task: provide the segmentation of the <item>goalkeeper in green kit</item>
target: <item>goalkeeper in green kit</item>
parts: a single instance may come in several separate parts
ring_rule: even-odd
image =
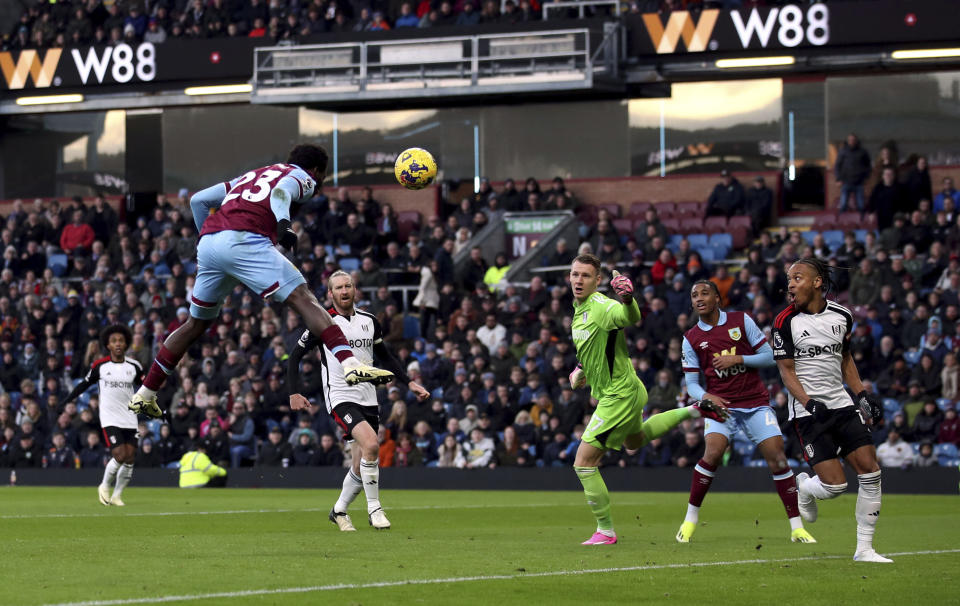
[[[597,257],[586,254],[574,258],[570,273],[570,282],[575,301],[572,334],[579,364],[570,376],[570,383],[575,389],[588,384],[598,404],[583,435],[575,457],[574,468],[583,486],[587,502],[597,521],[597,531],[582,545],[606,545],[618,543],[610,512],[609,493],[597,467],[608,449],[618,450],[624,445],[630,449],[639,449],[653,439],[662,435],[686,419],[703,417],[723,422],[730,416],[723,406],[704,400],[687,407],[664,412],[643,420],[642,412],[647,400],[647,392],[631,363],[622,329],[641,320],[641,312],[632,295],[633,283],[615,270],[610,285],[623,303],[607,297],[597,291],[601,278],[601,263]]]

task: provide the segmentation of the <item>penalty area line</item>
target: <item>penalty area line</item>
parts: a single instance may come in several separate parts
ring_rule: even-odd
[[[97,600],[48,604],[43,606],[120,606],[138,604],[151,604],[194,600],[239,598],[253,596],[293,594],[345,590],[384,588],[413,585],[453,584],[460,583],[574,575],[602,574],[672,569],[718,567],[757,564],[773,564],[845,559],[853,559],[848,555],[823,555],[792,558],[754,559],[723,561],[659,564],[592,569],[564,570],[496,575],[485,575],[361,583],[353,583],[222,592],[105,600]],[[891,557],[948,554],[960,553],[960,549],[945,549],[887,553]]]

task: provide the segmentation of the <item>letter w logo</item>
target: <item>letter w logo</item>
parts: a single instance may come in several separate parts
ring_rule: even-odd
[[[49,87],[53,79],[61,55],[62,49],[49,49],[41,63],[37,51],[33,50],[22,50],[15,65],[10,52],[0,52],[0,67],[9,90],[23,89],[26,83],[28,74],[32,79],[36,88],[41,88]]]
[[[685,11],[676,11],[671,13],[665,29],[658,14],[652,13],[642,15],[647,31],[658,54],[665,54],[674,53],[681,35],[689,53],[705,51],[719,14],[719,9],[702,10],[699,22],[695,24],[689,12]]]

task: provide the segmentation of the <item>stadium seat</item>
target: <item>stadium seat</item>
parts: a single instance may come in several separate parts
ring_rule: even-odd
[[[733,242],[733,248],[739,250],[748,246],[751,243],[750,228],[738,225],[728,227],[728,233],[731,234]]]
[[[709,246],[709,239],[708,235],[701,233],[692,233],[687,235],[687,240],[689,241],[691,248],[697,249],[704,248]]]
[[[417,316],[410,314],[405,314],[403,322],[403,339],[409,340],[411,339],[415,339],[420,336],[420,321]]]
[[[342,270],[349,273],[357,270],[360,266],[360,259],[355,257],[345,257],[339,260],[339,265]]]
[[[410,232],[420,229],[420,213],[417,211],[402,211],[397,213],[398,235],[401,242],[406,242]]]
[[[821,231],[835,230],[837,226],[837,217],[836,213],[829,211],[814,215],[813,220],[812,228]]]
[[[794,468],[798,468],[801,466],[801,462],[797,460],[792,458],[788,458],[787,463],[789,467]]]
[[[892,415],[901,410],[901,406],[900,402],[895,399],[891,398],[883,398],[883,406],[885,414]]]
[[[954,401],[948,398],[940,398],[936,400],[938,406],[942,411],[946,411],[947,409],[951,409],[955,408]]]
[[[61,277],[66,273],[68,262],[68,258],[66,254],[53,254],[48,257],[47,263],[47,267],[51,269],[55,277]]]
[[[762,459],[750,460],[746,465],[747,467],[758,468],[762,467],[766,467],[767,465],[765,460],[761,458]]]
[[[721,259],[717,257],[717,251],[713,248],[709,246],[705,246],[694,249],[700,254],[701,258],[704,263],[711,264]]]
[[[812,230],[802,231],[801,234],[802,237],[806,243],[812,245],[815,237],[820,233]]]
[[[680,220],[685,233],[689,234],[696,233],[702,233],[704,230],[704,223],[702,219],[697,217],[688,217]]]
[[[628,217],[638,218],[643,219],[646,210],[653,205],[649,202],[638,201],[631,203],[629,208]]]
[[[714,247],[718,246],[722,246],[729,250],[729,249],[733,247],[733,237],[728,233],[717,233],[709,236],[709,244]]]
[[[860,224],[861,227],[868,230],[875,231],[878,229],[877,217],[875,213],[867,213],[863,218]]]
[[[920,443],[911,443],[911,445],[914,455],[919,454],[920,447]]]
[[[677,214],[676,204],[673,202],[660,202],[652,204],[657,211],[658,216],[663,216],[663,213],[669,213],[670,216],[676,216]]]
[[[750,442],[735,442],[733,446],[734,451],[739,455],[740,455],[745,464],[751,459],[756,446]]]
[[[702,207],[699,202],[681,202],[676,204],[676,215],[683,217],[701,217],[703,213]]]
[[[623,219],[619,218],[613,220],[613,226],[617,233],[622,237],[626,236],[628,237],[632,237],[634,230],[634,222],[629,219]]]
[[[607,210],[614,219],[620,218],[622,210],[620,204],[616,203],[603,203],[599,204],[594,204],[598,211],[602,209]]]
[[[841,213],[837,215],[837,228],[846,231],[860,228],[864,223],[859,212],[847,212],[845,213]]]
[[[730,247],[722,244],[711,244],[708,248],[712,251],[713,257],[715,261],[721,261],[726,259],[730,251]]]
[[[942,443],[935,445],[934,452],[938,457],[945,456],[949,458],[957,458],[960,454],[956,445],[948,442],[949,443]]]
[[[670,218],[666,219],[662,219],[661,222],[667,230],[671,233],[683,234],[687,232],[681,227],[681,222],[679,219]]]
[[[727,227],[731,228],[735,226],[740,226],[744,227],[748,229],[752,229],[752,225],[750,217],[739,215],[735,215],[737,216],[730,217],[727,223]]]
[[[728,221],[726,217],[720,216],[710,216],[712,217],[707,217],[703,224],[705,230],[709,233],[718,233],[726,231]]]
[[[844,237],[844,232],[841,230],[828,230],[823,232],[822,233],[826,244],[832,251],[843,245]]]

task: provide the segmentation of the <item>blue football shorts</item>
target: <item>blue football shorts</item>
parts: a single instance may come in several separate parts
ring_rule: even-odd
[[[739,428],[754,444],[758,444],[771,437],[782,436],[775,412],[769,405],[744,409],[729,408],[730,418],[727,422],[720,422],[709,419],[705,419],[704,434],[717,433],[724,435],[729,441],[733,433]]]
[[[307,283],[302,274],[277,248],[268,237],[250,232],[228,230],[205,235],[200,240],[197,253],[197,275],[191,298],[190,312],[193,317],[200,319],[213,319],[218,316],[224,298],[238,283],[242,283],[263,298],[283,302],[298,285]]]

